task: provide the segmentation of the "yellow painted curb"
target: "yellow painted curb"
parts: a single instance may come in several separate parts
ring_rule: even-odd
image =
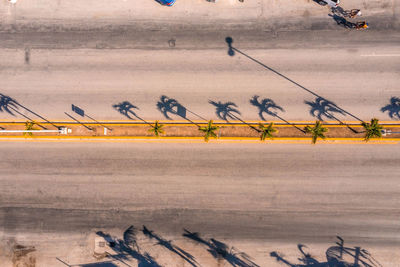
[[[0,136],[0,141],[24,141],[28,142],[51,141],[57,141],[66,142],[70,141],[74,142],[126,142],[149,143],[205,143],[203,137],[161,137],[159,138],[147,136],[37,136],[33,137],[15,136]],[[289,138],[291,137],[283,138],[275,138],[271,140],[260,141],[258,137],[222,137],[217,139],[210,139],[209,143],[257,143],[261,144],[276,143],[286,143],[288,144],[293,143],[310,144],[311,142],[310,138]],[[385,138],[381,139],[377,138],[370,139],[370,142],[365,142],[363,138],[326,138],[326,140],[317,141],[317,144],[400,144],[400,138]]]
[[[52,120],[49,122],[36,120],[35,123],[42,125],[57,125],[61,126],[72,125],[81,125],[83,124],[92,126],[93,125],[113,127],[111,126],[148,126],[148,124],[154,124],[155,120],[150,120],[146,123],[142,121],[138,120],[104,120],[96,122],[92,121],[81,121],[77,122],[73,120]],[[260,123],[267,124],[273,122],[275,127],[282,128],[287,127],[311,125],[315,124],[315,121],[287,121],[291,124],[282,124],[282,121],[245,121],[245,124],[241,121],[230,121],[228,122],[220,120],[213,120],[213,124],[217,126],[230,126],[241,127],[256,126]],[[349,126],[358,128],[362,126],[359,121],[343,121],[343,123],[349,125],[338,125],[338,121],[324,121],[323,125],[328,128],[335,127],[347,127]],[[165,124],[165,126],[191,126],[195,127],[196,126],[186,120],[159,120],[159,124]],[[15,120],[13,121],[0,121],[0,125],[6,126],[7,125],[25,125],[26,120]],[[379,124],[383,126],[395,128],[400,127],[400,122],[396,121],[380,121]],[[206,125],[209,121],[199,120],[192,120],[192,122],[199,124]]]

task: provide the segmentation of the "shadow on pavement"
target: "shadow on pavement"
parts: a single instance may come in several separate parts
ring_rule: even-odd
[[[326,251],[325,255],[327,260],[321,262],[315,259],[311,254],[304,251],[304,249],[308,247],[302,244],[298,244],[298,249],[302,255],[297,259],[302,263],[293,263],[286,259],[281,255],[274,251],[270,253],[270,256],[276,258],[277,261],[291,267],[381,267],[382,265],[366,250],[359,247],[355,247],[353,248],[344,246],[344,241],[341,237],[337,236],[340,242],[336,242],[336,246],[329,247]]]
[[[195,242],[200,244],[205,245],[208,251],[215,259],[220,260],[226,260],[230,265],[240,267],[258,267],[258,265],[251,260],[250,256],[243,252],[239,251],[233,247],[230,247],[226,244],[222,242],[212,238],[208,240],[201,238],[199,233],[193,232],[187,231],[189,230],[184,229],[185,232],[183,236]]]
[[[321,121],[324,121],[324,117],[335,120],[341,124],[347,126],[348,129],[355,133],[360,133],[343,122],[334,115],[336,112],[336,114],[345,115],[345,113],[339,108],[338,108],[336,104],[320,97],[317,97],[314,102],[306,101],[304,101],[304,103],[310,106],[310,115],[311,115]]]
[[[180,257],[188,263],[193,266],[199,266],[195,259],[196,258],[189,253],[177,246],[173,244],[171,240],[167,240],[163,238],[159,235],[154,233],[155,232],[150,230],[144,226],[143,227],[142,231],[144,235],[151,239],[155,239],[157,241],[157,245],[159,245],[165,248],[174,253]]]
[[[29,120],[29,121],[33,121],[31,118],[25,115],[18,110],[21,106],[24,110],[36,116],[50,124],[58,129],[60,129],[61,128],[57,126],[40,115],[26,107],[19,103],[14,99],[10,97],[0,93],[0,112],[6,112],[10,114],[11,115],[15,116],[14,112]],[[43,129],[47,129],[47,128],[37,123],[36,124]]]
[[[250,103],[255,106],[259,109],[259,116],[262,120],[266,121],[265,116],[264,118],[264,113],[277,118],[294,127],[300,131],[304,133],[306,132],[304,130],[289,122],[280,116],[278,115],[278,111],[285,112],[285,110],[280,106],[275,103],[272,99],[266,98],[262,99],[260,102],[259,97],[260,96],[255,95],[250,99]]]
[[[317,94],[311,90],[303,86],[295,81],[284,75],[272,68],[263,63],[248,55],[233,46],[233,39],[230,37],[226,37],[225,40],[228,46],[228,55],[230,56],[234,56],[236,52],[242,55],[263,67],[268,70],[274,73],[288,81],[307,92],[315,96],[316,97],[329,101],[329,100]],[[363,122],[363,120],[362,120],[351,113],[343,109],[338,106],[336,106],[339,110],[352,117],[361,122]]]
[[[393,119],[400,119],[400,98],[396,97],[391,97],[390,102],[391,103],[381,108],[381,112],[386,113],[384,112],[388,112],[388,116]]]
[[[260,132],[260,130],[249,124],[243,120],[239,117],[237,116],[241,115],[240,111],[237,109],[237,105],[235,103],[231,102],[226,102],[224,103],[220,101],[216,102],[211,100],[208,102],[216,108],[216,114],[218,118],[227,121],[225,122],[229,122],[228,118],[229,119],[233,119],[238,120],[244,124],[245,124],[255,131]]]

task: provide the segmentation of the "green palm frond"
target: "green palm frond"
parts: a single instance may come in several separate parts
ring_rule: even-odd
[[[373,118],[372,120],[371,118],[371,123],[362,122],[361,124],[365,129],[365,135],[364,139],[366,142],[370,140],[370,138],[377,137],[377,138],[381,138],[382,136],[382,131],[383,127],[380,125],[379,124],[379,120],[375,118]]]
[[[259,123],[258,127],[260,130],[261,131],[260,140],[263,141],[268,137],[270,139],[272,139],[274,137],[273,134],[274,133],[278,131],[273,127],[274,125],[272,121],[268,126],[263,125],[265,124]]]
[[[156,137],[159,137],[159,135],[164,133],[164,130],[162,128],[165,126],[161,124],[159,124],[159,121],[155,121],[155,124],[153,125],[152,126],[148,131],[154,133]]]
[[[207,123],[209,124],[205,127],[199,127],[199,130],[205,133],[204,138],[205,141],[208,142],[210,137],[217,138],[215,131],[219,129],[219,127],[218,126],[214,126],[212,120],[211,120]]]
[[[321,121],[316,121],[315,125],[313,127],[309,126],[306,126],[304,129],[306,133],[310,133],[312,136],[312,143],[315,144],[318,138],[320,138],[324,140],[326,139],[325,134],[328,130],[327,128],[322,126]]]
[[[37,123],[33,121],[27,121],[25,124],[25,130],[28,131],[32,130],[36,130],[38,129],[33,126]],[[28,136],[32,137],[33,135],[33,133],[31,132],[24,132],[23,134],[24,136]]]

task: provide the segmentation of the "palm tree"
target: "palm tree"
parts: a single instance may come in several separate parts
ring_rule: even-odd
[[[364,140],[367,141],[371,138],[376,137],[382,137],[382,132],[381,132],[383,128],[378,122],[378,119],[374,118],[372,120],[371,118],[371,123],[362,122],[361,124],[365,129],[365,136]]]
[[[322,139],[326,139],[325,135],[324,135],[328,130],[327,128],[322,126],[321,121],[316,121],[315,125],[313,127],[307,126],[304,128],[305,132],[313,134],[312,135],[312,143],[315,144],[318,138],[318,137]]]
[[[151,126],[153,127],[148,131],[154,133],[156,137],[159,137],[159,135],[164,133],[164,130],[162,128],[165,126],[161,124],[159,124],[159,121],[155,121],[155,124]]]
[[[213,121],[211,120],[207,123],[209,124],[205,127],[199,127],[199,130],[205,133],[204,138],[205,141],[208,142],[210,137],[217,138],[217,136],[214,131],[218,130],[219,127],[217,126],[213,126]]]
[[[27,121],[25,124],[25,130],[27,131],[36,130],[38,129],[33,126],[36,124],[34,121]],[[31,132],[24,132],[23,135],[25,136],[29,135],[28,136],[32,137],[33,135],[33,133]]]
[[[273,138],[273,133],[278,131],[273,127],[274,125],[272,121],[268,126],[263,125],[265,124],[259,123],[258,129],[259,128],[261,132],[260,139],[262,141],[264,141],[266,138],[267,137],[271,139]]]

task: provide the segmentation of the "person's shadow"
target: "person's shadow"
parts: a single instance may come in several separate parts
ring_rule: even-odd
[[[347,20],[342,16],[335,14],[330,14],[328,15],[334,19],[334,20],[338,25],[348,29],[356,28],[354,27],[357,25]]]

